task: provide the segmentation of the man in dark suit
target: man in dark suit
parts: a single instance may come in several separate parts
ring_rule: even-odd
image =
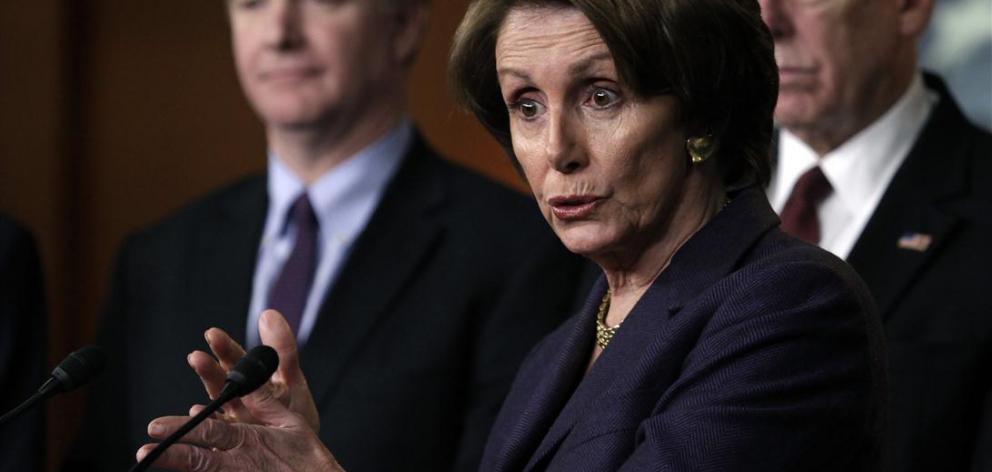
[[[37,249],[29,232],[0,214],[0,387],[0,414],[10,411],[33,394],[45,379],[46,359],[46,326],[41,271]],[[45,414],[43,408],[33,408],[0,428],[0,471],[25,471],[42,470]]]
[[[776,120],[780,126],[777,167],[767,194],[781,215],[785,229],[847,259],[867,283],[878,304],[886,331],[889,354],[890,404],[887,456],[888,470],[992,470],[992,300],[983,293],[992,283],[992,200],[987,186],[992,178],[992,136],[967,122],[940,79],[916,69],[916,44],[930,17],[932,0],[862,2],[843,0],[813,2],[762,0],[763,15],[774,35],[781,82]]]
[[[204,349],[203,332],[211,326],[221,327],[248,346],[259,343],[257,323],[261,310],[276,306],[288,319],[301,345],[300,358],[321,415],[321,437],[349,470],[475,470],[489,429],[519,363],[533,344],[567,315],[579,274],[579,261],[566,253],[527,199],[443,161],[432,152],[404,115],[404,78],[420,42],[428,6],[421,0],[323,2],[278,0],[262,2],[230,0],[228,8],[235,60],[242,86],[266,128],[269,147],[269,172],[216,192],[156,226],[128,239],[120,254],[101,335],[111,360],[104,382],[94,388],[88,421],[65,469],[125,470],[147,438],[146,424],[157,416],[185,413],[192,404],[206,402],[206,393],[182,358],[195,349]]]

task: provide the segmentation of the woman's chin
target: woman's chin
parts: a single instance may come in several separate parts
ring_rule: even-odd
[[[591,227],[578,228],[556,229],[557,234],[565,247],[571,252],[589,258],[594,258],[595,255],[603,252],[606,248],[610,246],[613,240],[604,233],[601,228]]]

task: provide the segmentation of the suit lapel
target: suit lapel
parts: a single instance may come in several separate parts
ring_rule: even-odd
[[[524,470],[542,470],[546,468],[546,462],[556,452],[578,421],[589,412],[596,402],[606,394],[628,368],[631,361],[637,357],[652,335],[657,334],[669,318],[657,316],[652,307],[659,306],[657,298],[668,296],[663,291],[649,290],[624,321],[624,329],[620,329],[611,343],[581,381],[568,400],[553,422]],[[598,307],[598,303],[606,289],[604,281],[601,287],[597,285],[592,305],[583,311],[583,316],[577,320],[580,326],[575,330],[576,335],[564,348],[563,359],[573,365],[577,363],[580,370],[574,373],[579,375],[588,362],[594,337],[594,322]],[[566,394],[575,382],[558,383],[558,378],[568,379],[569,370],[563,369],[548,382],[555,382],[554,386],[544,388],[553,392],[555,388],[565,388]],[[534,408],[548,408],[543,399],[557,397],[549,394],[535,402]],[[559,411],[560,403],[545,410],[545,414]],[[663,307],[669,303],[660,302]]]
[[[952,232],[960,218],[948,209],[953,199],[967,191],[967,163],[961,156],[967,156],[967,150],[961,147],[971,145],[960,136],[967,127],[967,123],[942,84],[928,76],[928,87],[939,92],[940,101],[902,166],[896,174],[849,256],[848,261],[864,279],[874,295],[883,319],[887,319],[900,296],[920,273]],[[900,248],[899,239],[914,235],[929,238],[928,244]]]
[[[584,378],[556,419],[524,470],[540,470],[558,448],[578,421],[592,411],[610,406],[597,407],[596,402],[617,398],[610,391],[630,392],[637,387],[626,384],[629,378],[642,378],[633,367],[642,356],[644,348],[664,340],[668,323],[689,302],[734,269],[739,261],[762,235],[776,227],[779,221],[769,206],[761,189],[750,187],[737,192],[732,202],[682,247],[673,258],[669,266],[656,280],[631,311],[613,340]],[[584,324],[589,326],[587,338],[591,340],[596,306],[588,305]],[[597,285],[599,295],[605,292],[605,285]],[[589,349],[582,351],[587,361]],[[665,379],[655,378],[660,385]]]
[[[900,203],[898,193],[894,193],[888,203],[877,208],[848,259],[849,263],[865,281],[874,296],[883,319],[887,319],[899,297],[921,271],[947,238],[957,221],[955,216],[943,213],[933,202],[909,202],[904,198]],[[924,251],[899,247],[900,238],[922,235],[932,240]]]
[[[560,411],[572,395],[575,386],[581,380],[592,350],[595,330],[593,320],[606,289],[605,279],[601,277],[595,283],[579,314],[569,319],[564,328],[563,339],[552,353],[553,358],[532,360],[541,367],[535,374],[541,376],[527,398],[516,423],[504,442],[498,455],[494,470],[514,471],[523,469],[526,460],[534,456],[532,452],[542,441]]]
[[[268,203],[264,176],[251,179],[219,202],[215,208],[207,209],[213,213],[198,230],[196,237],[193,273],[189,277],[190,309],[199,315],[178,317],[177,320],[188,320],[195,325],[189,327],[198,334],[212,326],[220,327],[241,343],[245,341],[246,321],[251,297],[253,276]]]
[[[301,351],[301,360],[317,405],[332,391],[334,383],[382,316],[386,313],[392,300],[399,294],[438,241],[442,233],[441,226],[430,218],[431,214],[443,201],[445,191],[441,174],[434,164],[436,159],[418,137],[384,194],[383,198],[341,269],[340,276],[328,292],[321,306],[315,326],[307,343]]]

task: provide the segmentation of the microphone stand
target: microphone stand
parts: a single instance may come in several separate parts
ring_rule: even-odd
[[[37,391],[30,397],[22,403],[12,410],[0,417],[0,425],[6,424],[9,421],[19,416],[40,401],[51,397],[57,391],[53,388],[49,389],[46,392],[45,387],[49,385],[52,381],[50,378],[49,381],[44,384],[42,388]]]
[[[68,355],[52,372],[51,375],[39,389],[26,400],[15,408],[0,417],[0,426],[20,415],[41,401],[46,400],[59,393],[68,392],[73,390],[88,382],[102,372],[106,363],[106,356],[102,348],[95,346],[86,346]]]

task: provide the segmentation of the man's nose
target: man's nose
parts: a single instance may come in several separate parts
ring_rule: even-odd
[[[304,38],[302,24],[303,14],[299,0],[277,0],[272,3],[273,7],[266,26],[269,31],[267,38],[270,46],[277,49],[286,50],[298,48],[303,42]]]
[[[792,34],[793,28],[789,13],[791,7],[790,0],[759,0],[762,18],[768,27],[774,39],[786,37]]]

